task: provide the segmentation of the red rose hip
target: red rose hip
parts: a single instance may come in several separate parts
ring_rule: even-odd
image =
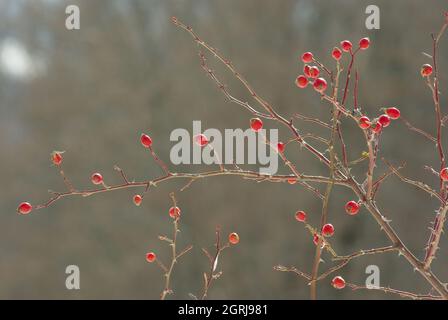
[[[374,133],[378,133],[381,132],[382,128],[382,126],[380,122],[378,120],[376,123],[371,125],[371,129]]]
[[[332,282],[332,286],[336,289],[341,289],[345,288],[346,284],[344,279],[341,276],[337,276],[333,278],[331,284]]]
[[[133,201],[136,206],[140,206],[140,205],[142,201],[142,196],[138,194],[136,195],[134,195],[133,200]]]
[[[305,76],[301,75],[296,78],[296,83],[297,87],[302,88],[302,89],[306,87],[307,87],[309,81],[308,80]]]
[[[146,261],[150,263],[154,263],[152,262],[156,261],[157,258],[155,253],[153,252],[150,252],[146,253]]]
[[[206,146],[209,142],[208,138],[203,134],[199,134],[193,137],[194,141],[197,145],[198,145],[202,147]]]
[[[145,134],[141,134],[141,136],[140,140],[142,145],[146,148],[150,148],[152,144],[152,140],[149,135]]]
[[[285,144],[282,142],[278,142],[277,145],[277,150],[279,153],[283,153],[285,149]]]
[[[33,209],[32,205],[28,202],[21,202],[17,209],[17,212],[23,215],[29,214],[32,210]]]
[[[322,234],[326,237],[331,237],[334,233],[334,226],[331,224],[325,224],[322,228]]]
[[[444,181],[448,181],[448,166],[447,168],[443,168],[440,172],[440,178]]]
[[[313,66],[309,68],[309,77],[314,79],[318,77],[320,73],[319,68],[315,66]]]
[[[371,124],[370,120],[367,116],[363,116],[359,119],[358,123],[360,128],[365,129],[369,128]]]
[[[295,213],[295,217],[297,221],[302,222],[306,222],[307,214],[303,211],[298,211]]]
[[[359,44],[359,48],[363,50],[365,50],[369,48],[370,43],[370,39],[367,37],[360,39]]]
[[[342,51],[337,47],[335,47],[332,51],[332,56],[335,60],[339,61],[341,59],[342,55]]]
[[[238,244],[240,239],[239,240],[239,235],[237,233],[233,232],[234,233],[230,233],[228,239],[229,239],[229,243],[233,245],[234,245]]]
[[[350,201],[346,203],[345,208],[346,212],[350,215],[356,215],[359,211],[359,209],[360,207],[358,203],[354,201]]]
[[[92,183],[96,185],[102,184],[103,182],[103,178],[101,174],[99,173],[94,173],[93,175],[92,173],[91,179]]]
[[[423,77],[427,77],[431,75],[433,71],[433,67],[429,64],[424,64],[421,68],[421,74]]]
[[[180,217],[181,211],[179,207],[171,207],[169,210],[169,216],[174,219],[176,219]]]
[[[51,155],[51,160],[54,165],[59,166],[62,164],[63,159],[62,154],[64,152],[54,151]]]
[[[301,57],[302,61],[305,63],[309,63],[313,61],[313,54],[310,52],[305,52]]]
[[[389,126],[391,121],[389,116],[387,115],[382,115],[378,118],[378,122],[383,126],[381,127],[387,127]]]
[[[319,92],[322,93],[326,90],[327,86],[327,83],[325,79],[321,78],[317,78],[314,82],[313,85],[314,89]]]
[[[309,77],[310,77],[310,72],[309,74],[310,66],[306,64],[304,67],[303,71],[306,76]]]
[[[351,51],[352,47],[352,43],[350,41],[346,40],[345,40],[341,42],[341,47],[343,51],[347,52]]]
[[[250,126],[253,131],[257,132],[261,130],[263,126],[263,123],[261,119],[257,118],[252,118],[250,121]]]
[[[386,109],[386,113],[390,118],[391,119],[395,120],[399,118],[401,114],[399,109],[395,108],[396,107],[391,107]]]

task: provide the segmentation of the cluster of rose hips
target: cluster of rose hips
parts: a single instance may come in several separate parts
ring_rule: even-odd
[[[238,244],[240,239],[238,234],[234,232],[233,232],[229,234],[228,239],[229,243],[233,245],[234,245]],[[151,251],[151,252],[146,253],[146,260],[148,263],[152,263],[156,261],[157,260],[157,256],[156,253],[155,253]]]
[[[298,76],[295,81],[296,85],[300,88],[306,88],[311,81],[313,86],[313,87],[317,92],[322,93],[326,90],[328,85],[326,80],[322,77],[319,77],[320,73],[319,65],[318,61],[314,59],[313,53],[309,52],[304,52],[301,57],[301,61],[304,63],[303,74]],[[334,47],[331,53],[332,57],[338,62],[342,57],[344,51],[353,55],[353,46],[351,42],[347,40],[345,40],[340,43],[341,48],[338,47]],[[370,40],[366,37],[359,40],[359,46],[357,50],[366,50],[370,44]]]
[[[353,201],[349,201],[346,205],[346,212],[352,215],[357,213],[359,209],[359,204]],[[335,230],[332,224],[327,223],[322,227],[321,234],[326,237],[331,237],[334,233]],[[337,276],[333,278],[331,283],[334,288],[339,289],[343,289],[345,286],[345,280],[341,276]],[[306,212],[302,211],[296,211],[295,216],[296,220],[300,222],[306,223],[307,216]],[[313,234],[313,241],[315,245],[318,245],[320,239],[318,234]],[[447,172],[448,175],[448,169]]]
[[[370,129],[374,133],[381,133],[382,129],[389,126],[391,122],[391,120],[395,120],[399,118],[401,114],[399,109],[394,107],[384,108],[384,113],[377,118],[371,121],[367,116],[363,115],[358,120],[358,124],[360,128],[365,130]]]
[[[261,119],[259,118],[252,118],[250,121],[250,127],[254,132],[258,132],[262,129],[263,125],[263,123]],[[286,145],[286,144],[280,141],[277,144],[276,149],[278,153],[283,153],[285,149]],[[295,178],[293,183],[290,184],[294,184],[295,182]]]

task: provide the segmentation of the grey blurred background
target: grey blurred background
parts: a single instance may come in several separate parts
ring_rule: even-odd
[[[171,146],[169,135],[174,128],[191,128],[193,120],[202,120],[203,128],[246,128],[250,114],[227,101],[200,68],[196,46],[188,35],[171,24],[170,17],[175,16],[194,27],[201,36],[231,59],[261,95],[288,117],[296,113],[329,119],[329,107],[319,101],[313,90],[297,90],[293,81],[302,68],[297,56],[310,49],[325,63],[331,63],[330,50],[345,38],[357,42],[363,35],[372,38],[371,48],[360,55],[357,66],[360,73],[360,102],[369,115],[376,116],[382,106],[398,106],[406,118],[428,131],[434,131],[433,107],[429,92],[419,74],[420,65],[430,61],[420,53],[431,49],[430,33],[438,30],[442,22],[443,1],[354,1],[292,0],[288,1],[250,0],[190,1],[88,0],[82,1],[32,0],[0,0],[0,249],[0,298],[60,298],[67,299],[94,298],[157,299],[163,287],[162,274],[158,268],[145,262],[145,253],[151,249],[167,262],[170,249],[156,237],[172,231],[167,211],[171,204],[168,194],[182,187],[183,183],[168,182],[149,192],[140,208],[131,202],[135,189],[103,194],[90,198],[70,198],[25,217],[16,215],[17,203],[27,200],[35,204],[46,201],[48,189],[63,190],[63,183],[49,161],[50,151],[65,150],[65,170],[78,188],[90,186],[89,175],[100,170],[108,184],[119,183],[119,178],[112,168],[115,163],[125,169],[130,178],[145,179],[162,174],[138,142],[141,131],[149,132],[161,157],[168,160]],[[188,293],[198,294],[202,288],[202,274],[209,267],[199,248],[213,245],[215,225],[220,225],[225,234],[236,230],[242,239],[239,245],[225,252],[220,261],[223,274],[210,291],[211,299],[307,299],[309,294],[307,283],[291,274],[272,271],[275,264],[294,265],[309,273],[315,249],[309,235],[293,218],[295,210],[307,210],[311,224],[319,224],[321,201],[298,185],[257,183],[234,177],[221,177],[198,182],[177,195],[182,211],[180,244],[194,244],[194,251],[182,259],[173,276],[174,299],[189,298]],[[421,258],[437,203],[426,195],[392,177],[383,186],[378,198],[379,205],[410,249]],[[341,254],[389,244],[365,208],[356,217],[347,217],[342,206],[354,196],[345,189],[335,188],[330,207],[330,220],[335,226],[334,248]],[[395,163],[407,161],[406,174],[436,186],[438,180],[422,169],[424,165],[437,166],[436,149],[422,137],[407,130],[402,122],[394,122],[383,135],[381,155]],[[366,266],[376,263],[381,271],[381,285],[426,294],[429,289],[424,280],[396,253],[357,259],[340,272],[349,282],[364,284]],[[325,299],[397,298],[374,292],[335,291],[327,280],[319,285],[318,296]],[[305,152],[288,147],[287,156],[296,161],[300,170],[312,174],[326,174],[325,168]],[[343,125],[351,159],[356,159],[365,148],[358,129],[349,123]],[[447,238],[443,235],[439,256],[432,267],[442,280],[448,280]],[[81,11],[81,30],[69,31],[65,28],[65,6],[77,4]],[[65,289],[65,267],[71,264],[79,265],[81,272],[81,291]],[[381,30],[365,29],[365,7],[374,3],[381,8]],[[210,58],[211,64],[239,98],[251,99],[232,77]],[[440,67],[443,94],[448,78],[448,40],[445,36],[441,44]],[[297,125],[304,131],[323,133],[318,129],[298,121]],[[203,166],[180,167],[172,170],[197,171],[207,169]],[[327,256],[320,270],[332,266]],[[280,130],[281,140],[288,140],[288,132]],[[363,177],[364,164],[354,172]],[[446,112],[446,96],[442,95],[442,105]],[[279,172],[289,173],[283,166]]]

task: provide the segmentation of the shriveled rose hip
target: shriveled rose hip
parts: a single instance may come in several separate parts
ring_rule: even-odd
[[[302,89],[307,87],[309,81],[308,80],[305,76],[301,75],[296,78],[296,83],[297,87],[301,88]]]
[[[59,166],[62,164],[63,159],[62,154],[64,152],[57,151],[53,151],[51,155],[51,160],[54,165]]]
[[[367,49],[369,47],[370,43],[370,39],[367,37],[360,39],[359,44],[359,48],[363,50]]]
[[[23,215],[29,214],[32,210],[33,209],[32,205],[28,202],[21,202],[17,209],[17,212]]]
[[[140,205],[142,201],[142,196],[138,194],[136,195],[134,195],[133,200],[133,201],[136,206],[140,206]]]
[[[150,252],[146,253],[146,261],[150,263],[153,263],[157,258],[155,253],[153,252]]]
[[[448,166],[447,168],[443,168],[440,172],[440,178],[444,181],[448,181]]]
[[[306,222],[307,214],[303,211],[298,211],[295,213],[295,217],[297,221],[302,222]]]
[[[359,211],[359,209],[360,207],[358,203],[354,201],[350,201],[346,203],[345,208],[346,212],[350,215],[356,215]]]
[[[431,75],[433,71],[433,67],[429,64],[424,64],[421,69],[421,74],[423,77],[427,77]]]
[[[331,284],[332,282],[332,286],[336,289],[341,289],[345,288],[346,283],[344,279],[341,276],[337,276],[333,278]]]
[[[318,78],[314,81],[313,85],[314,89],[319,92],[322,93],[326,90],[327,86],[327,83],[325,79],[323,78]]]
[[[352,49],[352,43],[350,42],[351,41],[345,40],[341,42],[341,47],[343,51],[348,52]]]
[[[391,121],[388,115],[382,115],[378,118],[378,122],[383,126],[381,127],[387,127],[389,126]]]
[[[102,184],[103,182],[103,178],[101,174],[99,173],[94,173],[93,175],[92,173],[91,179],[92,183],[96,185]]]
[[[371,124],[370,120],[367,116],[363,116],[359,119],[358,123],[360,128],[365,129],[369,128]]]
[[[262,129],[263,125],[263,123],[261,119],[257,118],[252,118],[250,121],[250,126],[253,131],[257,132]]]
[[[208,138],[203,134],[197,134],[199,135],[195,135],[193,139],[196,144],[202,147],[206,146],[209,142]]]
[[[240,239],[239,240],[239,235],[237,233],[233,232],[231,233],[230,233],[228,237],[230,244],[234,245],[238,244]]]
[[[142,145],[146,148],[150,148],[152,144],[152,140],[149,135],[145,134],[141,134],[141,136],[140,140]]]
[[[171,207],[169,210],[169,216],[174,219],[175,219],[179,218],[181,213],[181,209],[178,207]]]
[[[301,58],[304,63],[309,63],[313,61],[313,54],[310,52],[305,52],[302,56]]]
[[[331,224],[328,223],[326,224],[322,227],[322,234],[326,237],[331,237],[334,233],[334,226]]]
[[[400,116],[400,110],[394,107],[390,107],[386,109],[386,113],[391,119],[395,120],[399,118]]]
[[[332,56],[335,60],[339,61],[341,59],[342,55],[342,51],[337,47],[335,47],[332,51]]]

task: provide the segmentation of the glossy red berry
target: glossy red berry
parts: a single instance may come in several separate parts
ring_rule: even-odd
[[[203,134],[197,134],[199,135],[195,135],[193,139],[194,139],[194,141],[197,145],[202,147],[206,146],[209,142],[208,138]]]
[[[332,56],[335,60],[339,61],[341,59],[342,55],[342,51],[337,47],[333,48],[332,52]]]
[[[181,209],[178,207],[171,207],[169,210],[169,216],[174,219],[175,219],[179,218],[181,213]]]
[[[359,44],[359,48],[363,50],[365,50],[369,48],[370,44],[370,39],[367,37],[360,39]]]
[[[314,89],[319,92],[322,93],[326,90],[327,86],[327,83],[325,79],[323,78],[318,78],[314,81],[313,85]]]
[[[295,217],[297,221],[302,222],[306,222],[307,214],[303,211],[298,211],[295,213]]]
[[[324,235],[326,237],[331,237],[334,233],[334,228],[332,224],[325,224],[322,228],[322,235]]]
[[[352,43],[350,41],[346,40],[345,40],[341,42],[341,47],[343,51],[347,52],[351,51],[352,47]]]
[[[444,181],[448,181],[448,166],[447,168],[443,168],[440,172],[440,178]]]
[[[399,118],[401,113],[400,114],[400,110],[394,107],[391,107],[386,109],[386,113],[390,118],[391,119],[395,120]]]
[[[149,135],[145,134],[141,134],[141,136],[140,140],[142,145],[146,148],[150,148],[152,144],[152,140]]]
[[[277,150],[279,153],[283,153],[285,149],[285,144],[282,142],[278,142],[277,145]]]
[[[302,89],[306,87],[307,87],[309,81],[308,80],[305,76],[301,75],[296,78],[296,83],[297,87],[302,88]]]
[[[378,133],[381,132],[382,128],[382,126],[380,122],[378,120],[377,122],[371,125],[371,129],[374,133]]]
[[[257,118],[252,118],[250,121],[250,126],[253,131],[257,132],[262,129],[263,125],[263,123],[261,119]]]
[[[365,129],[369,128],[371,124],[370,120],[367,116],[363,116],[359,119],[358,123],[360,128]]]
[[[23,215],[29,214],[32,210],[33,208],[31,204],[27,202],[21,202],[17,209],[17,212]]]
[[[313,54],[310,52],[305,52],[302,56],[301,58],[304,63],[309,63],[313,61]]]
[[[294,185],[297,181],[297,179],[295,178],[288,178],[287,181],[290,185]]]
[[[431,75],[433,71],[433,67],[429,64],[424,64],[421,69],[421,74],[423,77],[427,77]]]
[[[360,207],[358,203],[354,201],[350,201],[346,203],[345,208],[346,212],[350,215],[356,215],[359,211]]]
[[[134,195],[133,200],[133,201],[136,206],[140,206],[140,205],[142,201],[142,196],[138,194],[136,195]]]
[[[154,263],[152,262],[156,261],[157,258],[155,253],[153,252],[150,252],[146,253],[146,261],[150,263]]]
[[[59,166],[62,164],[63,159],[62,154],[64,152],[54,151],[51,155],[51,160],[54,165]]]
[[[310,77],[310,72],[309,74],[310,68],[311,67],[307,64],[305,64],[304,67],[303,71],[305,75],[305,76]]]
[[[378,122],[383,126],[381,127],[387,127],[389,126],[391,121],[389,116],[385,114],[383,115],[382,115],[378,118]]]
[[[310,66],[309,73],[309,77],[314,79],[318,77],[320,73],[319,68],[316,66],[312,66],[311,68]]]
[[[230,244],[235,245],[239,243],[240,239],[239,240],[239,235],[236,233],[234,232],[229,234],[228,239]]]
[[[92,173],[91,179],[92,183],[96,185],[102,184],[103,182],[103,178],[101,174],[99,173],[94,173],[93,175]]]
[[[333,278],[331,284],[332,282],[332,286],[336,289],[341,289],[345,288],[346,284],[345,280],[340,276],[337,276]]]

